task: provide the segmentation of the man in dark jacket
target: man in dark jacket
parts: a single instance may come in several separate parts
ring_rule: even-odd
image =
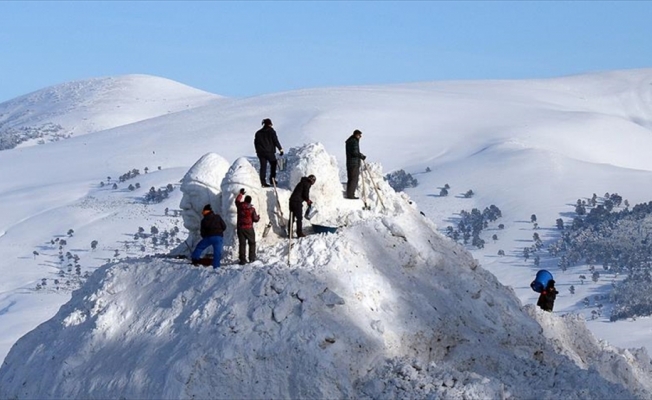
[[[270,187],[276,179],[277,162],[275,154],[277,148],[282,157],[284,153],[273,126],[271,119],[267,118],[262,121],[263,128],[262,128],[256,132],[254,140],[255,150],[260,162],[260,180],[262,187]],[[270,163],[270,184],[266,183],[267,163]]]
[[[553,311],[554,303],[556,299],[558,292],[554,286],[555,285],[555,281],[551,279],[548,282],[545,289],[541,293],[538,300],[537,304],[542,310],[551,312]]]
[[[219,214],[215,214],[209,204],[207,204],[202,211],[203,218],[201,222],[200,232],[202,239],[197,245],[191,256],[192,262],[195,266],[198,264],[202,254],[209,246],[213,246],[213,268],[216,269],[220,267],[220,263],[223,245],[223,233],[226,229],[226,224]]]
[[[362,135],[362,132],[356,129],[350,137],[346,141],[346,157],[347,179],[346,199],[358,199],[360,198],[355,196],[355,191],[357,190],[359,178],[361,160],[365,160],[366,156],[360,152],[359,141]]]
[[[245,190],[243,187],[237,196],[235,200],[237,211],[237,234],[239,242],[239,264],[243,266],[246,262],[245,254],[247,244],[249,247],[249,263],[256,261],[256,249],[255,232],[253,226],[254,223],[258,222],[260,218],[255,209],[251,204],[252,199],[250,195],[245,196]]]
[[[296,237],[304,237],[305,235],[302,230],[302,225],[303,213],[302,204],[304,200],[309,206],[313,203],[310,199],[310,187],[316,182],[316,178],[313,174],[306,177],[302,177],[300,181],[296,186],[291,195],[289,201],[289,209],[292,217],[289,222],[290,229],[295,219],[296,221]]]

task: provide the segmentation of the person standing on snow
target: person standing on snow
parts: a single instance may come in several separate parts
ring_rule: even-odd
[[[347,178],[346,199],[360,199],[354,195],[358,186],[361,160],[365,160],[366,156],[360,152],[359,141],[362,135],[361,131],[356,129],[350,137],[346,141],[346,160]]]
[[[282,157],[284,153],[273,126],[271,119],[265,117],[262,122],[263,127],[255,133],[254,144],[256,153],[260,163],[260,180],[262,187],[270,187],[276,179],[277,162],[275,154],[277,148]],[[267,166],[268,162],[270,165],[270,183],[268,184],[266,180]]]
[[[256,261],[256,247],[255,232],[253,226],[254,223],[258,222],[260,218],[255,209],[251,204],[252,198],[248,195],[243,198],[246,189],[242,188],[236,198],[235,203],[237,210],[237,233],[239,244],[239,264],[243,266],[246,262],[245,254],[247,245],[249,246],[249,263]]]
[[[310,188],[316,182],[316,178],[313,174],[306,177],[302,177],[300,181],[296,186],[291,195],[289,201],[289,208],[291,215],[289,230],[288,232],[291,232],[291,227],[296,219],[296,237],[304,237],[305,235],[302,230],[303,209],[302,204],[304,200],[309,206],[313,203],[310,199]]]
[[[539,306],[542,310],[551,312],[553,311],[554,303],[556,299],[558,292],[555,287],[555,281],[551,279],[548,282],[545,289],[541,293],[537,302],[537,306]]]
[[[216,269],[220,267],[220,263],[223,246],[223,234],[226,229],[226,224],[219,214],[215,214],[209,204],[204,206],[202,213],[203,217],[201,222],[200,233],[202,238],[191,255],[192,265],[198,265],[202,254],[209,246],[213,246],[213,268]]]

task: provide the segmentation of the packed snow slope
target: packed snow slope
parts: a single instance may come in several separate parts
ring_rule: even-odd
[[[597,342],[580,321],[570,318],[556,318],[532,307],[523,308],[514,293],[484,269],[461,247],[436,232],[434,225],[409,204],[407,197],[395,193],[384,183],[380,185],[384,205],[375,204],[370,211],[352,210],[343,216],[348,222],[334,234],[316,234],[296,241],[291,251],[283,238],[268,239],[257,261],[244,267],[229,266],[215,272],[179,260],[150,258],[127,260],[99,268],[54,317],[20,339],[0,367],[0,397],[5,398],[398,398],[548,398],[649,398],[652,394],[648,379],[652,371],[646,351],[622,351]],[[327,213],[348,202],[337,193],[325,196],[320,213]]]

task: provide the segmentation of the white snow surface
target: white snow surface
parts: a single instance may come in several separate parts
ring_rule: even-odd
[[[397,195],[384,188],[385,200],[391,201],[399,212],[362,212],[362,218],[332,234],[313,235],[297,242],[292,250],[295,261],[288,265],[286,240],[275,239],[265,245],[264,255],[255,263],[244,268],[228,267],[214,273],[207,269],[189,267],[187,261],[152,259],[127,260],[99,268],[54,317],[18,341],[0,369],[0,397],[33,398],[83,397],[88,398],[427,398],[644,398],[652,394],[649,387],[650,361],[645,350],[632,353],[600,345],[581,323],[552,317],[531,307],[524,310],[513,292],[480,267],[470,254],[435,231],[433,225]],[[35,369],[49,372],[43,375],[34,374]],[[325,200],[342,199],[340,193]]]
[[[6,356],[0,370],[0,398],[509,398],[651,398],[649,318],[609,323],[607,315],[588,323],[581,299],[608,291],[610,278],[582,285],[577,277],[588,269],[579,265],[562,274],[552,260],[542,259],[542,266],[554,272],[560,293],[553,314],[538,310],[529,283],[538,268],[523,261],[519,251],[533,240],[529,215],[536,212],[544,241],[555,239],[554,219],[568,217],[577,198],[617,191],[632,204],[648,201],[652,162],[647,153],[652,141],[652,70],[630,70],[544,80],[447,82],[305,90],[232,100],[175,89],[166,99],[179,105],[192,96],[188,110],[118,121],[107,130],[87,130],[85,135],[43,145],[0,151],[0,309],[0,355]],[[244,186],[264,220],[257,225],[259,261],[240,267],[230,236],[221,268],[217,272],[153,254],[184,253],[198,240],[199,212],[207,202],[223,213],[233,235],[233,197]],[[30,102],[31,116],[47,123],[56,117],[97,125],[125,98],[140,98],[136,86],[156,98],[157,77],[129,76],[132,83],[99,90],[106,101],[92,103],[83,113],[76,108],[99,94],[63,95],[58,104],[47,97]],[[311,223],[340,227],[336,234],[317,234],[295,241],[290,253],[282,232],[289,194],[300,178],[311,173],[318,177],[310,194],[319,211]],[[441,235],[441,230],[455,222],[456,212],[499,205],[505,229],[485,232],[501,236],[483,249],[466,249]],[[287,168],[279,173],[280,214],[273,190],[259,188],[252,136],[264,117],[271,117],[286,152]],[[370,209],[362,210],[363,202],[342,199],[344,142],[354,129],[362,129],[361,151],[367,155],[369,171],[359,189]],[[80,289],[51,281],[66,272],[66,251],[81,257],[81,271],[92,273]],[[160,230],[176,228],[184,242],[168,248],[134,236],[140,226],[147,233],[153,224]],[[397,194],[381,179],[385,171],[403,168],[419,179],[419,186]],[[142,200],[149,189],[172,183],[175,189],[163,203],[149,204]],[[150,172],[118,184],[118,190],[98,183],[146,165]],[[130,113],[144,116],[151,111],[136,101]],[[260,234],[267,220],[274,224],[271,234],[263,239]],[[448,198],[437,195],[445,182],[452,186]],[[22,124],[19,114],[11,114],[4,124]],[[23,97],[0,105],[13,110]],[[469,200],[460,195],[470,188],[477,194]],[[33,288],[45,278],[49,283],[38,291]],[[69,86],[93,86],[94,79]],[[131,182],[139,182],[140,189],[126,189]]]

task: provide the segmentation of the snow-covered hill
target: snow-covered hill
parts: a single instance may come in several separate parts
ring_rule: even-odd
[[[22,147],[0,152],[0,272],[5,277],[0,285],[0,357],[20,337],[57,313],[58,307],[70,300],[70,290],[56,290],[52,282],[63,271],[67,278],[79,264],[82,277],[111,260],[142,272],[141,265],[175,268],[170,262],[124,260],[169,250],[160,244],[154,245],[150,227],[167,232],[181,228],[180,236],[188,234],[177,215],[182,194],[177,189],[161,204],[143,201],[150,187],[177,186],[186,172],[204,153],[216,152],[230,163],[244,156],[255,162],[252,140],[262,118],[271,117],[285,150],[317,141],[343,165],[345,140],[355,128],[363,131],[361,151],[388,171],[403,168],[419,179],[419,187],[406,190],[414,204],[440,231],[459,220],[459,211],[496,205],[501,208],[503,229],[488,227],[485,249],[470,249],[480,265],[509,287],[523,304],[534,304],[537,295],[528,288],[537,267],[521,258],[522,247],[531,245],[533,230],[529,215],[536,214],[544,243],[556,239],[555,219],[572,217],[570,208],[579,198],[616,191],[633,204],[650,201],[648,185],[652,176],[652,164],[646,150],[652,145],[652,70],[631,70],[543,80],[507,81],[441,82],[302,90],[243,99],[221,99],[217,96],[172,90],[167,101],[179,105],[172,114],[158,107],[152,114],[144,102],[134,102],[128,115],[141,115],[130,121],[106,125],[107,129],[40,146]],[[540,266],[554,271],[560,292],[554,315],[542,315],[526,307],[558,350],[586,369],[584,352],[609,360],[613,351],[637,369],[633,354],[641,361],[646,356],[638,351],[621,351],[585,338],[587,333],[573,316],[560,317],[567,312],[586,314],[583,299],[607,292],[614,278],[606,274],[599,282],[581,284],[578,276],[587,270],[581,265],[562,272],[556,268],[557,260],[543,255]],[[97,125],[127,98],[143,98],[133,86],[153,95],[160,78],[136,76],[134,85],[119,84],[101,103],[84,96],[72,102],[35,101],[29,106],[33,116],[55,115]],[[648,318],[607,324],[604,317],[588,325],[597,337],[625,347],[652,347],[646,334],[652,325]],[[385,369],[385,383],[396,380],[399,363]],[[123,182],[115,182],[121,175],[138,168],[140,175]],[[271,244],[268,262],[257,267],[264,270],[276,268]],[[449,197],[438,196],[445,183],[451,186]],[[147,274],[136,273],[130,279],[148,281]],[[424,296],[433,301],[441,294],[431,290]],[[449,244],[428,251],[446,254]],[[617,393],[600,384],[596,393]],[[364,393],[391,393],[377,386]],[[491,384],[484,385],[482,394],[494,393]],[[45,279],[48,285],[35,293],[33,289]],[[68,260],[66,252],[81,259],[77,264]],[[611,378],[612,382],[634,382],[630,378]],[[35,342],[25,339],[20,349],[29,348]],[[38,123],[56,122],[55,118],[42,117]],[[471,188],[475,194],[471,199],[461,195]],[[67,317],[65,306],[54,320]],[[185,111],[188,95],[196,100]],[[423,265],[424,272],[441,266]],[[375,226],[372,217],[361,225]],[[95,251],[90,247],[93,240],[100,242]],[[83,289],[102,293],[101,287]],[[368,268],[380,268],[375,259]],[[84,109],[76,105],[94,103]],[[638,385],[625,384],[630,391]],[[504,258],[495,254],[504,249]],[[74,305],[83,300],[73,297]],[[569,294],[571,284],[577,292]]]
[[[178,260],[150,259],[127,260],[100,268],[57,314],[16,343],[0,370],[0,397],[5,398],[345,398],[422,398],[431,396],[449,398],[648,398],[652,393],[648,378],[652,371],[646,351],[624,352],[598,343],[585,328],[574,320],[554,318],[531,307],[524,310],[512,291],[500,284],[493,275],[482,269],[466,250],[437,233],[433,224],[385,185],[381,188],[384,205],[369,211],[352,210],[340,216],[351,222],[332,234],[315,235],[296,241],[289,257],[286,239],[271,237],[260,242],[264,249],[258,262],[244,267],[229,266],[216,273]],[[340,193],[323,194],[321,213],[329,213],[351,202],[341,198]],[[326,175],[327,166],[314,166]]]
[[[98,78],[65,83],[34,92],[0,104],[0,140],[4,139],[9,145],[11,135],[23,146],[37,143],[87,134],[201,106],[220,99],[220,96],[198,90],[167,79],[144,75],[124,75],[126,76]],[[9,146],[0,146],[1,151]]]

